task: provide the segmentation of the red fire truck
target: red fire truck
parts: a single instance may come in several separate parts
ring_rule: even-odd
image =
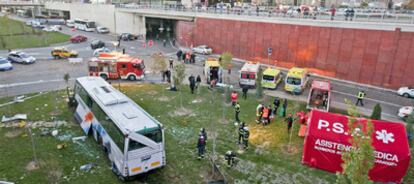
[[[140,79],[141,81],[144,77],[145,69],[144,61],[141,59],[135,58],[128,55],[123,54],[119,53],[102,53],[97,57],[95,57],[90,60],[88,64],[89,76],[99,76],[105,79],[118,79],[118,78],[131,80],[135,80]]]

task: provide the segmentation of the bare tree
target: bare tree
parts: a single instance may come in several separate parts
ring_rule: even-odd
[[[179,89],[180,95],[180,103],[181,107],[183,107],[182,102],[182,84],[184,80],[185,76],[185,65],[181,63],[174,66],[173,79],[173,80],[175,87]]]

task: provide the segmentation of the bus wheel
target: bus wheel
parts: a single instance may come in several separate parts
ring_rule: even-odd
[[[100,77],[101,77],[105,80],[109,79],[107,78],[109,77],[105,74],[101,74]]]
[[[137,80],[135,79],[137,78],[133,75],[129,75],[131,76],[128,76],[128,80],[133,81]]]

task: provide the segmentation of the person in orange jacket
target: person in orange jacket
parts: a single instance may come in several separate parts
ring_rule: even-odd
[[[267,125],[269,122],[269,113],[270,109],[266,106],[263,107],[262,119],[263,125]]]

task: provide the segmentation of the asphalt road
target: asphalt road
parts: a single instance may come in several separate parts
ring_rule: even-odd
[[[50,55],[50,51],[55,46],[44,48],[40,48],[20,49],[23,51],[39,59],[34,65],[24,65],[14,64],[14,70],[5,72],[0,72],[0,97],[10,96],[14,96],[23,94],[64,88],[66,85],[62,75],[69,73],[72,79],[87,75],[87,60],[91,57],[93,52],[89,45],[92,40],[98,39],[104,41],[109,48],[113,48],[112,42],[116,41],[116,37],[112,35],[105,35],[94,33],[79,31],[74,31],[65,27],[61,32],[72,35],[81,34],[88,37],[88,41],[79,44],[65,43],[59,45],[75,50],[79,52],[79,57],[83,58],[84,62],[80,64],[73,64],[69,63],[65,60],[54,60]],[[377,103],[381,104],[383,115],[387,120],[400,121],[396,114],[400,106],[413,105],[413,100],[396,95],[394,91],[374,88],[346,82],[336,81],[332,81],[332,104],[338,108],[345,108],[344,103],[344,99],[349,99],[355,102],[355,96],[359,90],[364,90],[367,94],[364,101],[365,105],[364,108],[360,108],[365,114],[369,114],[374,105]],[[175,58],[176,49],[170,44],[163,48],[161,41],[155,39],[155,45],[151,48],[142,48],[142,41],[121,42],[121,47],[127,49],[125,53],[145,59],[147,73],[145,81],[137,81],[140,82],[156,82],[161,80],[160,74],[151,74],[151,54],[157,52],[162,52],[168,57]],[[203,62],[206,58],[211,56],[203,56],[197,55],[196,64],[186,64],[187,75],[203,75],[202,68]],[[280,85],[277,91],[266,91],[270,95],[296,99],[306,100],[308,93],[308,89],[299,97],[293,96],[282,91],[283,84]],[[238,88],[238,72],[242,66],[242,62],[235,61],[233,64],[232,74],[230,75],[231,83]],[[7,51],[0,49],[0,57],[7,56]]]

